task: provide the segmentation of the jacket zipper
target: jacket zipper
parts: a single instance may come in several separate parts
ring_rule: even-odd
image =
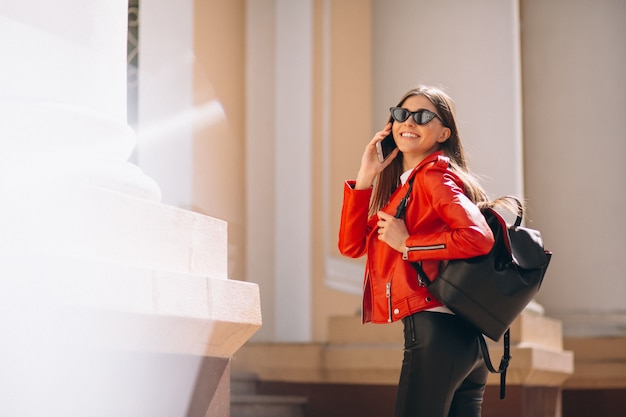
[[[366,277],[363,288],[363,292],[365,295],[365,289],[369,284],[368,282],[370,277],[369,272],[366,275]],[[364,308],[363,302],[360,311],[361,309],[361,323],[364,323],[365,311],[364,313]]]
[[[386,283],[386,295],[388,302],[388,322],[391,323],[392,321],[392,307],[391,288],[391,281],[390,281]]]
[[[430,250],[445,249],[447,245],[443,244],[436,244],[438,245],[421,246],[417,246],[407,247],[407,251],[423,251]]]

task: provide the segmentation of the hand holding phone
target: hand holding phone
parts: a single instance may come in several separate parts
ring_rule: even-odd
[[[376,146],[377,154],[379,162],[384,162],[387,158],[397,146],[393,138],[392,133],[389,133],[385,138],[377,142],[376,141]]]

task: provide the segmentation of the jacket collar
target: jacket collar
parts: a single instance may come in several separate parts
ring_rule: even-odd
[[[407,182],[413,178],[419,170],[429,165],[437,165],[441,164],[442,166],[449,167],[449,158],[444,155],[443,151],[435,151],[422,160],[412,171],[407,180]]]

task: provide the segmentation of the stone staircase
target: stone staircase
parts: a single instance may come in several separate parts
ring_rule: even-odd
[[[375,417],[392,414],[394,395],[388,388],[397,386],[402,358],[402,324],[397,322],[392,324],[361,326],[359,316],[336,316],[330,318],[327,343],[247,343],[234,356],[231,370],[235,373],[250,372],[257,376],[260,386],[275,393],[295,392],[309,395],[306,407],[300,402],[300,416],[323,417],[330,415],[357,415],[365,417]],[[511,353],[513,357],[507,375],[507,401],[499,400],[499,375],[490,374],[482,416],[537,417],[560,417],[562,385],[573,372],[573,352],[564,349],[561,322],[545,316],[537,308],[523,312],[511,326]],[[357,414],[345,413],[345,402],[335,401],[339,397],[344,399],[350,395],[360,408]],[[385,397],[391,408],[389,412],[373,408],[370,397]],[[502,343],[489,341],[491,358],[498,363],[502,353]],[[276,417],[286,415],[275,412],[268,414],[238,413],[241,402],[232,408],[232,417],[269,415]],[[239,389],[233,385],[233,404],[237,400]],[[298,385],[296,390],[285,390],[285,383]],[[256,405],[263,403],[259,398]]]
[[[266,395],[257,393],[258,389],[259,380],[256,374],[241,372],[235,372],[231,374],[231,398],[230,403],[231,407],[230,416],[233,417],[306,417],[306,407],[307,401],[306,397],[292,396]]]

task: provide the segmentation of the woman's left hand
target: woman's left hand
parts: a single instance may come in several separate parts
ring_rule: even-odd
[[[406,244],[406,241],[409,235],[406,225],[403,219],[399,219],[389,214],[378,210],[377,215],[379,219],[377,224],[378,228],[378,239],[386,243],[399,252],[403,252]]]

